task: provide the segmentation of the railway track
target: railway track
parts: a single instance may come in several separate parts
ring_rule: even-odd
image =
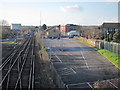
[[[22,49],[24,45],[25,48],[25,44],[26,44],[30,41],[26,40],[22,45],[9,53],[9,55],[3,58],[2,59],[2,64],[0,66],[0,71],[5,67],[7,63],[9,63],[12,57],[15,57],[15,54],[19,52],[21,48]]]
[[[23,89],[23,88],[31,90],[35,88],[35,57],[36,59],[35,50],[35,39],[33,34],[31,34],[31,36],[17,49],[11,53],[8,57],[4,58],[4,60],[2,60],[2,64],[0,66],[0,72],[2,72],[2,80],[0,82],[0,87],[2,87],[2,89],[7,89],[5,90],[11,89],[11,88],[15,90],[19,88],[19,89]]]
[[[28,38],[23,38],[26,40],[19,41],[21,42],[16,42],[16,45],[12,46],[11,48],[12,48],[7,54],[2,56],[2,61],[3,63],[5,59],[9,57],[12,53],[18,49],[21,45],[27,41],[26,39],[27,39]],[[2,47],[2,50],[4,50],[4,47]],[[2,54],[3,54],[3,53],[2,52]]]

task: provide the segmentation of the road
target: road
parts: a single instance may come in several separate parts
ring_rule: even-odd
[[[67,39],[63,38],[59,40],[55,39],[53,40],[48,39],[44,39],[43,42],[46,46],[51,48],[51,53],[49,53],[51,56],[51,61],[53,62],[54,66],[58,73],[61,77],[64,83],[68,85],[69,86],[74,86],[79,84],[86,83],[90,86],[89,83],[91,83],[100,80],[100,81],[103,80],[117,78],[120,71],[105,58],[97,52],[98,51],[94,49],[96,48],[90,47],[82,43],[80,43],[73,39]]]

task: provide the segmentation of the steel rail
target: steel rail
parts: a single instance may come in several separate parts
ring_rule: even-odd
[[[35,39],[33,39],[33,51],[32,49],[33,52],[32,53],[33,57],[32,62],[33,60],[32,69],[32,90],[34,89],[34,81],[35,77],[34,79],[35,75],[34,77],[35,71],[35,54],[34,56],[35,52]]]
[[[31,64],[29,77],[28,90],[35,88],[34,87],[34,59],[35,61],[34,56],[35,56],[34,53],[34,43],[35,45],[34,41],[34,39],[32,45],[32,50],[31,55],[32,53],[31,60]]]
[[[6,58],[4,62],[0,65],[0,72],[2,70],[11,59],[11,57],[12,59],[15,55],[24,45],[25,43],[25,47],[29,41],[28,39],[27,42],[26,42],[22,45],[10,55],[8,55],[10,56]]]
[[[11,50],[11,53],[7,56],[1,60],[4,61],[4,62],[2,63],[3,65],[5,62],[8,59],[12,56],[18,51],[19,51],[19,50],[26,43],[26,41],[28,41],[27,39],[20,47],[18,47],[18,49],[16,49],[13,51]],[[0,65],[0,68],[2,65]],[[4,60],[5,60],[5,61]]]
[[[6,85],[6,89],[8,89],[9,86],[9,82],[10,82],[10,72],[11,72],[11,70],[13,67],[16,61],[17,62],[17,59],[15,60],[15,62],[13,62],[13,57],[15,54],[12,54],[13,55],[10,59],[8,59],[8,61],[4,65],[1,70],[3,69],[3,67],[5,67],[8,62],[10,61],[9,68],[8,68],[8,71],[3,78],[0,84],[0,87],[6,79],[7,78],[7,85]],[[26,45],[28,44],[29,40],[28,40],[28,42],[26,42],[26,44],[21,45],[21,47],[19,47],[19,49],[16,52],[18,52],[20,48],[23,46],[25,47],[23,49],[25,49]],[[13,66],[12,66],[12,62],[13,62]],[[20,55],[22,52],[20,52]],[[16,55],[17,55],[17,54]],[[18,55],[19,56],[19,55]],[[18,58],[18,57],[17,57]],[[11,67],[10,67],[11,66]],[[21,83],[20,84],[21,84]]]
[[[8,89],[9,85],[10,77],[10,73],[9,73],[7,81],[7,84],[6,89]],[[11,59],[9,66],[9,68],[10,68],[12,61]]]
[[[33,55],[33,59],[32,62],[33,60],[32,69],[32,86],[31,84],[32,88],[31,86],[32,90],[34,89],[34,79],[35,69],[34,71],[35,67],[34,69],[35,66],[34,65],[35,55]]]
[[[19,82],[20,88],[21,90],[22,87],[21,78]],[[20,56],[19,63],[19,73],[20,71],[20,66],[21,62],[21,58]]]
[[[7,55],[6,56],[2,58],[2,60],[6,60],[16,49],[16,48],[20,48],[17,46],[13,49],[9,51],[11,52],[7,53],[9,54]],[[23,45],[27,40],[27,39],[22,43]],[[18,43],[17,41],[16,46]]]
[[[17,56],[17,57],[14,61],[9,69],[3,78],[0,83],[0,87],[2,84],[5,80],[8,75],[11,71],[13,67],[22,53],[25,48],[27,45],[27,43],[26,43],[23,49],[23,50],[21,50]],[[29,40],[28,39],[28,41],[29,41]]]
[[[14,90],[16,90],[19,82],[21,78],[22,73],[26,62],[29,51],[30,46],[31,42],[30,42],[25,52],[23,60],[24,60],[21,67],[18,77],[18,78],[15,85]]]
[[[29,78],[28,89],[30,90],[31,86],[31,82],[32,74],[32,67],[31,68],[30,66],[30,71]],[[33,62],[32,61],[32,57],[31,59],[31,66],[32,66]]]
[[[4,81],[12,69],[18,59],[22,52],[20,52],[15,60],[11,66],[6,74],[3,78],[1,82],[0,83],[0,87]]]

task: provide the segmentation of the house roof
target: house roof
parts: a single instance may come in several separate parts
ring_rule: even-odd
[[[52,30],[56,30],[60,31],[54,27],[52,27],[50,28],[45,30],[45,32]]]
[[[103,23],[102,26],[102,28],[118,28],[120,25],[120,23]]]
[[[47,29],[44,31],[48,31],[54,29],[56,27],[52,27]]]

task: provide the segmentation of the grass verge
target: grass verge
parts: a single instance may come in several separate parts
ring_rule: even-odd
[[[118,54],[113,53],[108,50],[103,49],[99,49],[98,52],[108,59],[108,60],[118,68],[120,68],[120,62],[119,59],[120,61],[120,56],[116,55]]]
[[[46,60],[49,61],[49,59],[48,55],[46,51],[46,49],[44,45],[41,46],[42,53],[42,57],[45,62]]]
[[[109,60],[110,62],[118,68],[120,69],[120,56],[118,56],[118,54],[113,53],[108,50],[102,49],[97,49],[99,53]],[[79,39],[76,38],[74,39],[81,43],[83,43],[91,47],[95,47],[94,46],[84,41],[82,41]]]

